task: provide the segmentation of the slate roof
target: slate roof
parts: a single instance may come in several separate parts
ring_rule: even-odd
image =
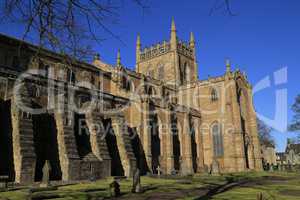
[[[287,153],[291,150],[293,150],[296,154],[300,154],[300,144],[289,144],[286,149],[286,153]]]

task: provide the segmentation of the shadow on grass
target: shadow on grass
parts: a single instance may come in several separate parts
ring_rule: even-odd
[[[207,187],[208,191],[206,194],[200,197],[196,198],[196,200],[207,200],[211,199],[215,195],[223,193],[236,187],[238,187],[244,185],[244,184],[249,182],[249,180],[242,180],[236,181],[232,178],[230,177],[228,178],[226,177],[227,182],[224,184],[223,184],[216,186],[216,184],[209,184],[211,185]],[[214,187],[215,186],[217,187]]]

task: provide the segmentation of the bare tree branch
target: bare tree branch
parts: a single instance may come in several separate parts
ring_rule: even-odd
[[[230,16],[236,16],[235,12],[234,14],[231,8],[231,0],[216,0],[212,8],[211,7],[210,14],[208,15],[213,15],[213,13],[214,13],[221,10],[222,11],[226,14]]]
[[[36,38],[39,46],[49,48],[56,52],[65,54],[80,58],[86,57],[88,54],[92,53],[91,44],[95,43],[99,43],[104,40],[105,33],[110,35],[124,44],[120,37],[113,32],[108,26],[114,22],[118,22],[119,18],[120,5],[120,1],[86,0],[67,0],[63,1],[59,0],[3,0],[0,4],[0,15],[1,23],[20,24],[24,29],[22,39],[26,40],[30,35]],[[146,0],[129,0],[143,10],[147,7],[145,3]],[[103,33],[99,34],[102,29]]]

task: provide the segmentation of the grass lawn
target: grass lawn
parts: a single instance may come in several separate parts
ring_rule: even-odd
[[[300,200],[300,174],[276,173],[239,173],[241,174],[236,174],[220,176],[196,175],[193,177],[185,177],[174,179],[143,177],[141,179],[142,186],[145,188],[145,192],[141,194],[131,194],[132,179],[120,181],[122,195],[121,199],[145,199],[149,197],[154,197],[154,199],[159,199],[159,197],[164,195],[168,199],[195,199],[211,199],[215,200],[256,199],[257,194],[261,192],[267,197],[274,197],[279,200],[296,200]],[[98,197],[109,197],[108,185],[112,182],[112,178],[106,179],[91,183],[84,183],[73,185],[59,187],[57,190],[51,191],[46,191],[34,192],[32,195],[33,199],[40,199],[40,198],[56,200],[61,199],[77,200],[98,199]],[[209,191],[208,187],[211,188],[225,185],[230,182],[230,183],[239,181],[240,180],[248,180],[246,184],[233,187],[224,192],[217,193],[205,197],[199,198],[201,192]],[[19,200],[27,199],[30,194],[29,189],[23,189],[19,190],[6,192],[0,192],[0,199]]]
[[[256,199],[258,193],[262,193],[264,197],[268,199],[285,200],[300,200],[300,174],[281,174],[275,173],[273,174],[268,174],[268,176],[286,177],[291,179],[277,181],[279,180],[266,180],[261,183],[250,185],[252,184],[239,187],[217,195],[212,198],[214,200],[238,200],[242,199],[249,200]]]

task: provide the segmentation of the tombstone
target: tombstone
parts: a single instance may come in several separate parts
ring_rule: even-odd
[[[133,178],[133,182],[132,193],[140,193],[142,192],[141,183],[140,175],[140,171],[138,168],[135,173]]]
[[[174,176],[178,173],[177,172],[174,168],[171,172],[171,175]]]
[[[51,166],[49,160],[46,160],[44,166],[42,170],[43,171],[42,184],[41,182],[40,187],[49,187],[50,185],[50,176]]]
[[[270,164],[268,162],[266,165],[266,170],[265,168],[266,171],[270,171]]]
[[[95,182],[96,180],[95,173],[94,172],[94,168],[91,162],[90,165],[90,176],[89,180],[92,182]]]
[[[161,169],[159,165],[158,164],[157,170],[156,168],[158,175],[159,178],[161,175]]]
[[[269,167],[269,172],[274,172],[274,167],[272,163]]]
[[[278,164],[278,169],[279,171],[283,171],[283,167],[282,164]]]
[[[215,159],[214,159],[211,165],[211,167],[210,174],[215,175],[219,175],[220,173],[220,169],[218,161]]]
[[[113,197],[119,197],[121,194],[120,188],[120,184],[115,180],[109,185],[110,192],[110,196]]]
[[[206,174],[210,173],[210,171],[208,165],[205,164],[204,167],[204,173],[208,173]]]
[[[9,176],[3,175],[5,176],[0,176],[0,189],[7,189],[8,188],[8,184]]]

